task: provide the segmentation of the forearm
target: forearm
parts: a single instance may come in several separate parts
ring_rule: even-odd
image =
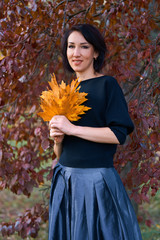
[[[71,123],[65,116],[58,115],[54,117],[53,117],[51,121],[50,122],[50,127],[54,129],[54,128],[57,129],[63,133],[67,135],[71,135],[82,138],[83,139],[95,142],[103,143],[120,144],[120,143],[115,134],[111,130],[109,127],[97,127],[99,128],[94,127],[90,127],[78,126]]]
[[[60,157],[62,152],[62,143],[56,143],[55,141],[54,146],[54,152],[58,160],[59,160]]]
[[[119,142],[117,138],[113,132],[112,132],[110,128],[106,127],[98,128],[91,127],[87,127],[75,126],[72,131],[71,134],[72,135],[82,138],[86,140],[102,143],[108,143],[115,144],[119,144]]]

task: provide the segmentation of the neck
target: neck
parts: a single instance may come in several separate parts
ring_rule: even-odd
[[[81,73],[76,73],[76,75],[80,82],[81,81],[85,81],[85,80],[97,77],[103,76],[103,74],[98,73],[94,73],[90,74],[92,73],[87,74],[83,73],[85,74]]]

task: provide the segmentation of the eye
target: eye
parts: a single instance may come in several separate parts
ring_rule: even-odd
[[[83,45],[82,48],[84,49],[88,49],[90,47],[86,45]]]
[[[74,48],[74,45],[69,45],[68,48]]]

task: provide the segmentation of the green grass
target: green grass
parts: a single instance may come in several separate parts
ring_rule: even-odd
[[[160,240],[160,225],[157,224],[157,226],[153,226],[150,228],[143,224],[142,226],[141,224],[141,231],[143,240]]]

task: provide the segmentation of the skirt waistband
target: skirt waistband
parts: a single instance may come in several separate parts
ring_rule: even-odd
[[[57,165],[55,167],[57,166],[58,168],[58,166],[63,169],[63,170],[68,172],[70,173],[74,173],[87,174],[96,173],[100,171],[103,172],[107,170],[105,169],[114,169],[114,167],[106,168],[75,168],[69,167],[62,165],[59,163],[57,163]]]

